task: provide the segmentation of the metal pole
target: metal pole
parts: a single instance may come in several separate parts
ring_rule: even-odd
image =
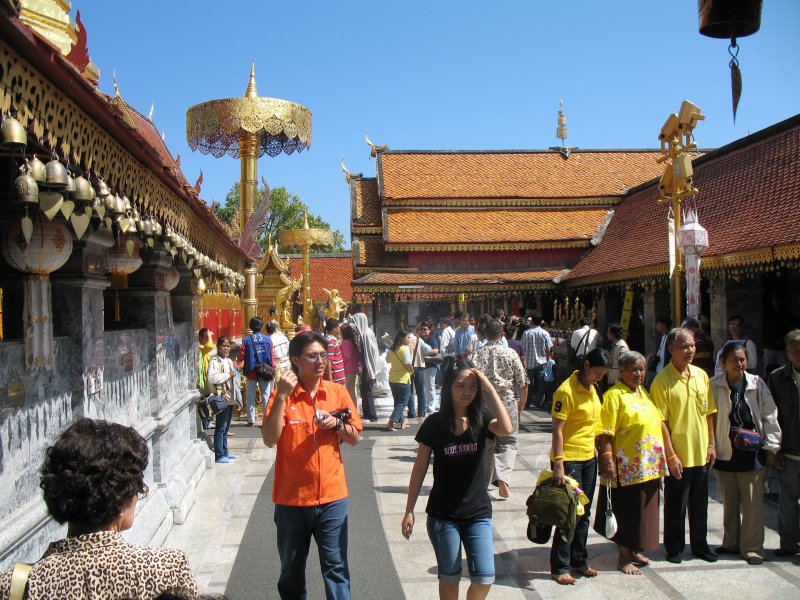
[[[240,174],[240,233],[244,230],[245,224],[253,212],[257,196],[257,158],[259,135],[243,131],[241,135],[240,150],[241,169]],[[256,294],[256,270],[253,264],[249,263],[244,271],[245,285],[242,302],[244,315],[243,324],[243,335],[250,334],[249,322],[258,313],[258,302]]]

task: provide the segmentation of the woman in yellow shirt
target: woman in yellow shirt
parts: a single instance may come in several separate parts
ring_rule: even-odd
[[[390,364],[389,383],[394,403],[394,409],[387,424],[387,430],[394,431],[397,427],[402,428],[409,427],[404,424],[406,407],[412,399],[411,374],[413,370],[411,353],[409,347],[411,340],[411,333],[402,328],[395,337],[392,347],[388,352],[388,359]]]
[[[648,565],[650,561],[639,552],[656,550],[659,545],[659,487],[661,478],[668,474],[664,449],[661,414],[642,385],[647,369],[646,359],[640,353],[628,351],[619,357],[620,380],[605,393],[601,414],[601,431],[598,437],[600,484],[594,530],[605,537],[605,515],[609,492],[618,527],[616,534],[610,539],[617,544],[619,554],[617,567],[623,574],[642,575],[638,567]]]
[[[586,545],[590,523],[591,502],[595,490],[597,475],[597,465],[595,449],[595,440],[599,427],[601,404],[595,385],[607,374],[610,362],[610,355],[605,349],[595,348],[586,355],[580,369],[574,372],[571,377],[562,383],[553,395],[552,420],[553,433],[552,444],[553,483],[563,486],[566,473],[573,477],[591,501],[585,506],[585,514],[580,516],[576,523],[574,536],[571,543],[564,542],[560,534],[555,533],[550,558],[552,578],[560,584],[567,585],[576,583],[569,571],[574,570],[586,577],[594,577],[599,573],[588,566]]]

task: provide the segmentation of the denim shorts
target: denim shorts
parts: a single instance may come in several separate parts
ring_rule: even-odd
[[[461,544],[465,547],[471,583],[490,585],[495,581],[495,573],[492,517],[475,519],[471,521],[462,523],[427,516],[427,530],[434,549],[437,560],[439,580],[446,583],[459,583],[461,576]]]

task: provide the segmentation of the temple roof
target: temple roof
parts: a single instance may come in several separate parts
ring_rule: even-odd
[[[445,250],[451,245],[467,245],[476,250],[481,249],[480,244],[491,244],[490,250],[563,247],[588,247],[591,239],[596,235],[609,214],[607,208],[535,209],[488,209],[469,207],[429,210],[423,210],[411,208],[387,208],[385,240],[388,249]],[[436,245],[425,249],[426,243]]]
[[[386,199],[414,199],[461,198],[465,199],[518,198],[538,199],[591,198],[605,199],[621,196],[627,189],[660,175],[664,167],[655,161],[662,155],[657,150],[574,150],[567,160],[557,151],[389,151],[378,154],[378,173],[381,196]]]
[[[551,288],[555,287],[554,279],[563,274],[562,269],[537,271],[472,273],[423,273],[377,272],[370,273],[352,283],[357,292],[385,292],[400,291],[424,293],[428,292],[447,291],[469,285],[471,290],[491,290]]]
[[[705,271],[726,267],[771,263],[792,256],[800,256],[800,114],[694,160],[694,184],[701,191],[695,200],[684,200],[683,207],[697,207],[700,224],[708,230],[710,245],[703,255],[701,269]],[[657,206],[658,190],[654,183],[649,183],[625,198],[617,208],[600,244],[578,263],[564,280],[575,285],[605,281],[620,281],[640,276],[665,276],[667,272],[667,205]]]
[[[343,301],[351,302],[353,297],[352,276],[353,263],[351,253],[332,253],[330,254],[312,254],[310,258],[310,264],[312,291],[311,297],[314,302],[320,302],[328,300],[328,295],[323,289],[337,289]],[[283,258],[289,262],[290,274],[293,279],[301,277],[303,272],[301,255],[288,255]]]
[[[351,202],[355,211],[351,211],[354,227],[373,226],[381,227],[381,203],[378,194],[377,178],[353,178],[351,188]]]

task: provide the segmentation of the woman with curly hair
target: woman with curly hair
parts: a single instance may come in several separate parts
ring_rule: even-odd
[[[184,590],[192,598],[197,597],[198,591],[185,555],[176,550],[138,546],[125,541],[120,533],[132,527],[138,501],[149,493],[143,477],[148,461],[148,448],[142,436],[133,429],[119,424],[83,418],[65,430],[47,451],[41,471],[40,485],[49,514],[59,523],[68,523],[67,538],[51,544],[41,559],[32,566],[27,581],[26,600],[106,598],[134,597],[141,600],[155,598],[164,591],[173,588]],[[12,577],[12,570],[0,573],[0,598],[8,598]]]
[[[471,582],[466,597],[471,600],[485,599],[493,583],[495,574],[491,501],[487,489],[488,478],[484,453],[487,438],[510,435],[513,429],[511,420],[492,382],[469,361],[458,359],[444,373],[440,411],[432,413],[421,425],[416,437],[419,447],[409,483],[406,511],[401,524],[402,535],[407,539],[412,535],[415,519],[413,510],[433,456],[433,484],[427,504],[427,530],[437,558],[440,600],[457,599],[461,570],[461,545],[465,548]]]

